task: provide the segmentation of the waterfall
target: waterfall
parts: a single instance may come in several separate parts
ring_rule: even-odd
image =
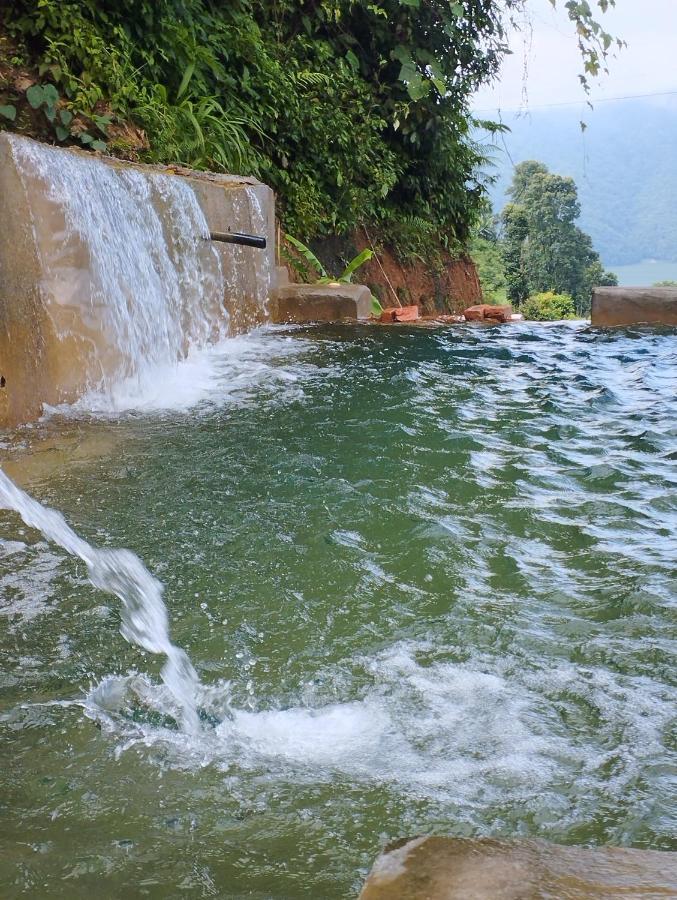
[[[73,344],[87,388],[107,393],[121,378],[143,377],[159,367],[174,364],[194,349],[212,343],[227,334],[228,316],[223,305],[224,280],[219,253],[210,242],[208,225],[190,181],[182,177],[105,162],[94,157],[66,152],[39,143],[14,139],[13,156],[30,200],[33,231],[42,273],[40,292],[57,340]]]
[[[18,487],[0,469],[0,507],[17,512],[27,526],[39,529],[45,538],[59,545],[70,554],[79,558],[86,564],[90,580],[94,586],[118,597],[122,603],[121,633],[129,642],[153,653],[166,655],[167,660],[162,670],[162,678],[179,706],[182,727],[187,731],[195,732],[200,728],[196,705],[197,675],[186,653],[171,642],[166,607],[163,601],[163,585],[153,577],[134,553],[126,549],[102,550],[94,548],[71,529],[61,513],[43,506]]]

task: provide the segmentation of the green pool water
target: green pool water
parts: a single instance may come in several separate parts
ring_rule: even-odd
[[[168,712],[159,676],[162,660],[124,642],[117,603],[88,584],[85,567],[20,523],[16,515],[0,510],[0,891],[1,897],[354,898],[375,855],[389,839],[421,834],[535,836],[561,843],[675,849],[675,599],[677,595],[677,333],[670,331],[595,332],[582,324],[412,330],[366,327],[266,331],[228,342],[159,381],[155,395],[136,396],[129,385],[112,404],[94,397],[2,438],[2,467],[42,503],[59,509],[78,532],[96,546],[132,548],[164,584],[174,641],[187,650],[201,678],[202,728],[197,735],[183,734]]]

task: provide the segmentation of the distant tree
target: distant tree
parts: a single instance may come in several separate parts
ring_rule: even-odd
[[[654,283],[652,287],[673,287],[677,288],[677,281],[671,279],[662,280]]]
[[[529,224],[524,207],[516,202],[508,205],[504,208],[501,218],[503,229],[501,248],[507,286],[507,298],[518,305],[529,296],[529,283],[523,257],[523,249],[529,235]]]
[[[504,302],[507,295],[507,282],[500,247],[497,241],[493,241],[485,237],[477,236],[470,243],[470,253],[476,265],[484,299],[489,302]]]
[[[517,203],[521,202],[523,196],[529,185],[532,178],[537,175],[548,175],[548,169],[546,165],[540,162],[532,160],[527,160],[515,167],[512,182],[507,192],[513,202]]]
[[[589,312],[592,287],[617,284],[616,276],[605,271],[588,235],[576,225],[580,210],[576,185],[572,178],[550,173],[545,165],[536,161],[525,161],[516,167],[509,193],[513,201],[506,206],[501,216],[502,232],[502,254],[506,274],[508,298],[518,305],[532,294],[550,292],[567,295],[573,298],[578,314]]]

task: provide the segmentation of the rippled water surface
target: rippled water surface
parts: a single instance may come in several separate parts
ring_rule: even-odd
[[[558,842],[674,849],[675,598],[677,594],[677,334],[673,331],[598,332],[568,325],[437,330],[365,328],[262,333],[230,342],[164,376],[151,396],[124,384],[113,400],[95,397],[3,438],[2,467],[38,499],[59,509],[89,542],[135,550],[165,584],[174,640],[187,649],[200,675],[202,731],[196,736],[179,732],[159,678],[160,660],[124,643],[116,604],[89,585],[84,567],[21,525],[13,514],[0,511],[0,772],[1,896],[341,898],[354,897],[374,856],[388,839],[418,834],[538,836]]]

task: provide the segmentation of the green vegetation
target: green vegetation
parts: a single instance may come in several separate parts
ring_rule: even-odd
[[[52,140],[73,141],[146,160],[257,174],[277,190],[286,227],[306,240],[348,232],[362,222],[372,223],[394,242],[422,255],[434,244],[453,250],[465,244],[483,208],[485,177],[479,173],[484,151],[472,139],[468,103],[474,89],[495,74],[505,51],[504,26],[524,6],[525,0],[385,0],[376,4],[370,0],[237,0],[221,4],[204,0],[4,0],[2,25],[12,44],[0,62],[0,123],[30,134],[36,124],[25,104],[25,92],[7,73],[17,65],[36,73],[35,97],[40,90]],[[613,40],[597,23],[589,3],[565,3],[578,32],[586,77],[596,75]],[[596,9],[603,12],[613,0],[597,0]]]
[[[374,254],[373,250],[367,248],[358,253],[345,267],[340,275],[330,276],[321,262],[310,248],[297,239],[287,233],[284,238],[299,252],[315,271],[317,276],[314,282],[319,284],[338,283],[351,283],[353,275],[357,269],[372,258]],[[294,257],[289,257],[293,264]]]
[[[616,276],[604,270],[589,236],[575,224],[581,212],[574,179],[550,173],[545,165],[536,161],[525,161],[516,167],[509,192],[512,202],[505,207],[501,215],[501,252],[507,284],[507,298],[518,306],[532,295],[552,292],[573,298],[576,313],[583,315],[589,312],[592,288],[597,285],[612,285],[617,283]]]
[[[576,311],[573,299],[569,295],[556,293],[549,291],[530,296],[522,305],[520,309],[525,319],[537,321],[555,321],[576,318]]]
[[[484,218],[482,225],[470,243],[469,250],[471,256],[475,263],[482,288],[483,295],[486,302],[501,304],[507,302],[507,281],[504,263],[501,251],[501,245],[494,225],[488,213]]]

